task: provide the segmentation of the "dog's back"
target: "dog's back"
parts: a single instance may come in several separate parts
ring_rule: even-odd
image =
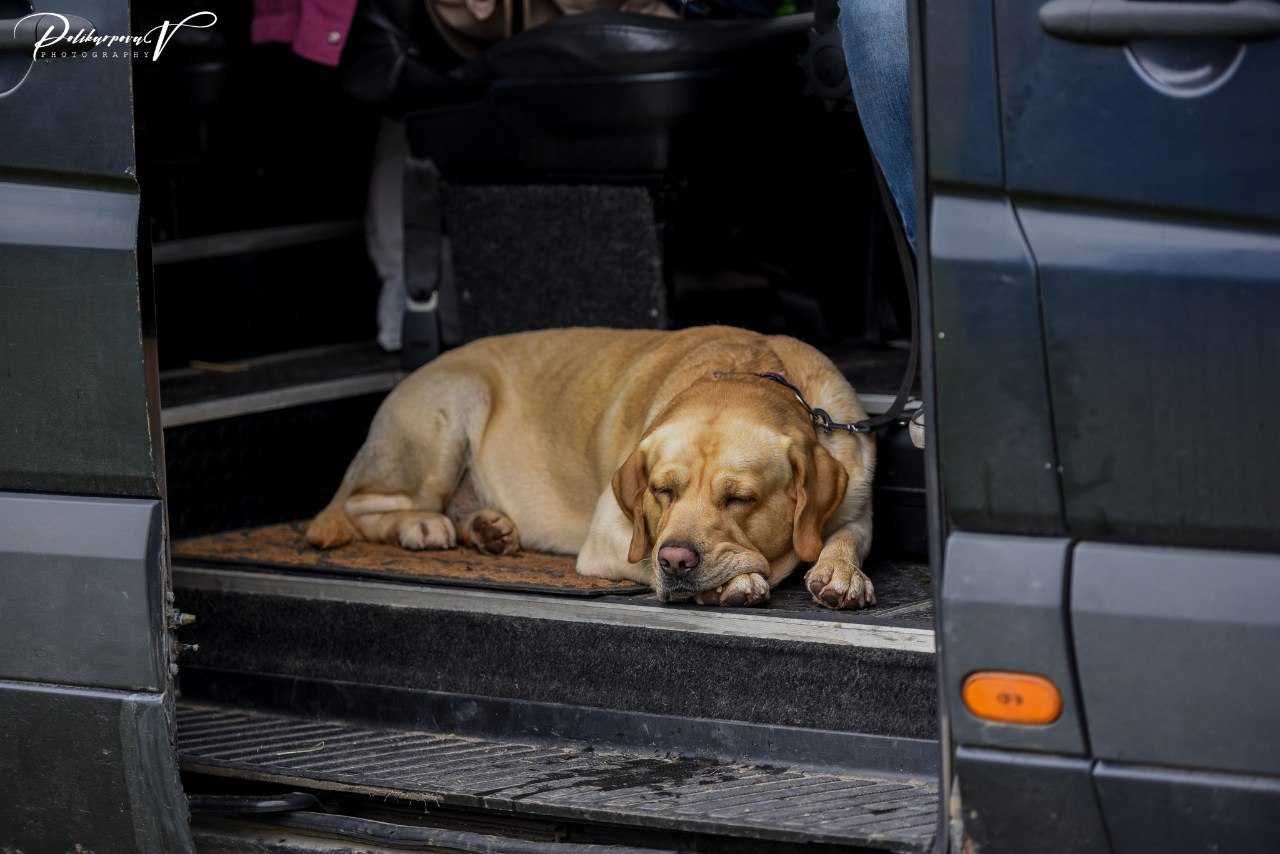
[[[515,520],[527,542],[568,551],[584,537],[599,495],[658,410],[697,376],[771,358],[766,337],[730,327],[705,327],[675,332],[592,328],[545,330],[482,339],[451,352],[416,372],[402,383],[407,406],[417,407],[442,376],[480,378],[491,393],[485,428],[468,446],[469,471],[482,501],[505,509]]]

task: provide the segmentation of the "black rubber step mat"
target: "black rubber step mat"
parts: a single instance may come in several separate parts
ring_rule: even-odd
[[[783,841],[837,843],[900,852],[924,852],[931,844],[936,824],[938,794],[936,781],[865,773],[840,773],[777,765],[748,765],[708,759],[619,752],[572,745],[536,744],[463,737],[452,734],[402,730],[182,702],[178,707],[178,753],[185,770],[314,788],[342,790],[500,812]]]

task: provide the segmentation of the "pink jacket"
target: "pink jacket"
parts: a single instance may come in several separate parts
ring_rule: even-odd
[[[254,43],[273,42],[290,43],[294,52],[302,57],[327,66],[337,65],[347,38],[358,0],[254,0],[251,30],[251,38]]]

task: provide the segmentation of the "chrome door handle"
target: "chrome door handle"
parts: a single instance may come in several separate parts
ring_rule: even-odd
[[[1049,35],[1066,40],[1090,43],[1115,44],[1148,39],[1225,39],[1246,41],[1271,38],[1280,35],[1280,4],[1271,0],[1233,0],[1224,3],[1204,2],[1160,2],[1156,0],[1052,0],[1040,9],[1039,18],[1042,29]]]

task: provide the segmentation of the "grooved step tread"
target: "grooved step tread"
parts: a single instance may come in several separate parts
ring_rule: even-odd
[[[381,727],[185,702],[178,705],[178,751],[181,764],[187,770],[319,788],[345,790],[510,813],[784,841],[852,844],[899,852],[922,852],[931,844],[937,818],[938,789],[935,781],[862,773],[831,772],[775,765],[752,765],[711,759],[659,756],[570,745],[532,744]]]

